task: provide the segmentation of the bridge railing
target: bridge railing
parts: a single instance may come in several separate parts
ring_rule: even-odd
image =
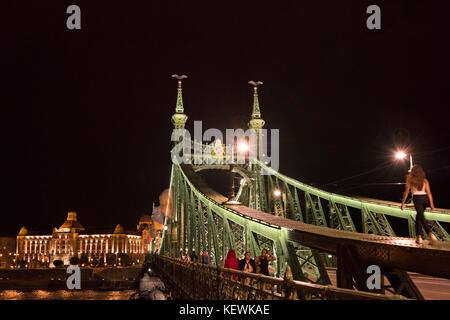
[[[316,300],[406,300],[402,295],[385,295],[360,291],[320,285],[304,282],[273,277],[239,271],[216,266],[182,261],[177,259],[155,254],[151,259],[153,268],[168,286],[176,299],[211,300],[295,300],[299,299]]]
[[[288,218],[317,225],[350,231],[357,231],[351,215],[349,208],[353,208],[355,213],[360,215],[363,229],[358,232],[377,234],[387,236],[396,236],[388,218],[390,216],[407,220],[408,224],[409,236],[414,238],[416,233],[414,224],[416,212],[411,208],[400,209],[400,204],[385,201],[340,195],[313,187],[286,176],[267,166],[258,160],[254,159],[258,166],[267,173],[269,189],[274,186],[286,193],[286,201],[283,212]],[[444,241],[450,241],[450,235],[440,223],[450,223],[450,211],[446,209],[437,209],[432,213],[429,209],[425,213],[425,217],[430,220],[430,227],[437,238]],[[269,201],[277,202],[272,196],[272,190],[268,190]]]

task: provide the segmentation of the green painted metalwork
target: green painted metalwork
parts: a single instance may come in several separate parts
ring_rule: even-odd
[[[266,212],[267,212],[268,208],[267,207],[267,201],[265,188],[264,177],[257,173],[260,171],[256,165],[254,168],[254,177],[255,181],[254,186],[254,200],[255,198],[254,208],[261,211]]]
[[[279,185],[277,178],[274,187],[273,185],[273,190],[271,196],[273,196],[273,210],[275,215],[277,216],[281,216],[285,217],[286,215],[286,213],[282,202],[281,197],[283,197],[283,194],[279,186]],[[279,196],[274,196],[274,193],[276,189],[280,194]]]
[[[415,217],[415,211],[407,208],[403,210],[400,209],[399,205],[390,204],[373,201],[359,199],[340,195],[325,191],[319,189],[302,183],[286,176],[285,176],[269,167],[268,167],[256,159],[251,159],[259,164],[261,167],[272,175],[276,176],[280,179],[285,181],[289,184],[303,191],[319,197],[325,200],[329,200],[333,197],[334,201],[354,208],[360,209],[363,204],[367,206],[367,208],[373,212],[379,212],[383,214],[406,219],[409,215]],[[450,214],[436,211],[434,212],[426,211],[425,214],[426,219],[443,222],[450,222]]]
[[[297,214],[298,216],[300,208],[298,205],[294,204],[296,199],[292,196],[291,189],[287,184],[287,183],[283,181],[284,185],[284,189],[286,197],[286,203],[285,207],[286,212],[285,216],[290,219],[298,221],[302,221],[300,220],[299,220]]]
[[[310,192],[305,192],[306,210],[306,214],[307,218],[306,222],[312,224],[327,227],[327,222],[325,217],[320,199],[320,197],[315,195],[311,196]]]
[[[182,248],[183,244],[180,245],[181,250],[187,248],[190,253],[194,247],[197,251],[204,250],[205,246],[206,238],[204,234],[206,230],[212,229],[213,234],[212,239],[209,243],[214,248],[209,248],[209,252],[214,253],[214,263],[217,264],[225,258],[228,248],[241,248],[237,255],[244,254],[245,249],[250,250],[254,256],[259,255],[261,246],[268,247],[272,252],[276,252],[278,259],[275,266],[277,274],[283,273],[288,260],[285,256],[286,252],[282,248],[282,243],[287,241],[283,237],[280,229],[273,226],[267,226],[256,221],[253,221],[230,212],[224,207],[212,201],[200,192],[192,185],[183,172],[180,166],[174,164],[174,177],[184,181],[174,184],[185,187],[178,191],[182,194],[180,207],[184,206],[184,219],[186,227],[186,236],[187,240],[184,245],[188,247]],[[214,223],[214,216],[221,220],[223,225],[222,230],[223,233],[222,237],[217,237],[216,223]],[[218,254],[219,242],[220,238],[225,239],[222,245],[222,251],[220,255]],[[208,217],[207,221],[202,220],[202,215],[205,210]],[[182,219],[175,219],[174,223],[181,226]],[[315,269],[315,274],[320,274],[320,271]],[[317,268],[317,264],[313,264],[314,268]],[[167,249],[167,244],[162,247]],[[206,225],[205,228],[200,227]]]
[[[275,213],[274,210],[274,199],[273,194],[274,190],[275,190],[273,181],[271,176],[270,175],[267,177],[268,185],[268,195],[267,199],[268,203],[268,213]]]
[[[409,235],[412,239],[413,238],[416,236],[415,225],[415,220],[413,216],[412,215],[408,217],[408,225]]]
[[[225,155],[214,164],[197,164],[193,166],[180,165],[176,163],[172,164],[171,184],[175,191],[174,215],[175,219],[168,224],[169,228],[164,234],[160,251],[173,257],[177,254],[172,248],[171,237],[166,236],[177,229],[175,242],[176,248],[191,252],[194,247],[198,253],[205,250],[209,253],[212,262],[218,266],[222,264],[229,248],[235,248],[238,257],[248,249],[256,257],[262,248],[268,248],[277,255],[275,266],[277,276],[284,276],[288,265],[295,279],[322,284],[331,284],[325,266],[329,255],[303,245],[301,238],[289,238],[287,230],[275,225],[268,224],[238,213],[213,200],[197,189],[188,177],[187,172],[213,169],[232,170],[242,175],[244,179],[237,194],[237,199],[244,205],[261,211],[320,226],[356,232],[355,226],[350,213],[350,208],[361,210],[362,232],[386,236],[396,236],[387,217],[392,216],[408,219],[410,236],[415,236],[414,223],[415,212],[408,209],[401,211],[398,206],[379,202],[338,195],[302,183],[279,173],[256,159],[250,159],[248,163],[243,165],[236,165],[231,169],[229,165],[224,165],[227,156]],[[450,222],[450,215],[437,212],[427,212],[426,217],[433,220],[433,231],[440,239],[450,240],[449,234],[438,222]],[[253,112],[249,127],[256,129],[258,136],[264,123],[261,117],[256,85],[255,87]],[[399,270],[395,270],[390,273],[393,282],[400,283],[415,291],[406,273]],[[192,149],[205,150],[206,146],[192,141]],[[279,189],[282,193],[281,197],[273,197],[274,189]],[[187,117],[181,117],[175,127],[183,125]],[[269,173],[268,177],[261,174],[261,168]],[[177,115],[185,111],[178,108],[177,96]],[[302,204],[306,210],[303,217]],[[178,92],[181,98],[181,83]],[[199,157],[194,152],[192,158]]]
[[[430,221],[430,226],[432,231],[436,236],[439,240],[443,241],[448,240],[450,239],[450,235],[449,234],[441,225],[438,221]]]
[[[213,218],[210,205],[208,204],[207,206],[208,224],[211,229],[212,233],[212,246],[210,246],[210,257],[213,252],[213,254],[214,262],[217,266],[219,258],[220,255],[218,251],[218,241],[217,237],[218,233],[217,232],[216,225]]]
[[[330,213],[330,227],[332,228],[356,232],[356,229],[347,207],[341,204],[337,204],[332,200],[329,201]]]
[[[385,215],[379,213],[371,212],[364,204],[361,209],[362,217],[362,223],[363,233],[383,235],[386,236],[395,236],[395,233]]]

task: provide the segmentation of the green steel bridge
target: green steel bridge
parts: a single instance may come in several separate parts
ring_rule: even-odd
[[[421,245],[415,244],[415,211],[409,208],[401,210],[398,203],[339,195],[316,188],[284,175],[256,159],[249,159],[243,164],[225,164],[231,162],[221,161],[210,164],[194,164],[199,150],[204,152],[208,146],[190,140],[192,152],[189,156],[192,164],[173,162],[171,172],[170,189],[173,194],[173,219],[166,219],[166,226],[156,263],[163,273],[170,269],[172,273],[166,275],[174,279],[183,274],[174,284],[183,289],[185,297],[205,299],[274,297],[307,299],[312,297],[327,298],[375,298],[386,297],[424,299],[407,272],[415,272],[432,276],[450,279],[450,236],[441,223],[450,223],[450,210],[438,209],[433,212],[427,211],[424,216],[431,222],[433,232],[441,242],[432,246],[427,240]],[[272,291],[268,297],[265,285],[258,286],[260,295],[252,296],[254,286],[226,278],[225,273],[233,275],[233,271],[221,269],[229,248],[233,248],[238,256],[249,250],[255,258],[263,248],[269,248],[277,258],[274,265],[275,277],[258,276]],[[224,170],[230,173],[230,194],[226,197],[210,188],[198,173],[204,170]],[[191,252],[192,249],[209,254],[212,266],[186,265],[179,261],[180,250]],[[366,283],[369,276],[366,268],[371,265],[378,265],[390,285],[384,283],[381,289],[369,290]],[[187,118],[184,112],[181,83],[179,78],[176,111],[172,118],[175,129],[184,128]],[[261,116],[256,83],[253,98],[253,111],[249,126],[259,133],[264,124]],[[185,288],[189,274],[211,291],[229,292],[223,295],[215,293],[194,294],[193,286]],[[410,238],[397,236],[389,221],[393,218],[404,219],[408,226]],[[331,265],[337,266],[337,287],[332,287],[326,268]],[[236,173],[243,177],[239,190],[234,198],[234,177]],[[242,294],[233,295],[229,293],[230,286]],[[291,279],[295,285],[286,285],[286,279]],[[280,191],[280,196],[273,195],[275,190]],[[222,160],[228,160],[224,152]]]

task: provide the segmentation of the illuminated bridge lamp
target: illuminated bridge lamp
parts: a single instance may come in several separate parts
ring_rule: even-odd
[[[280,197],[281,193],[282,192],[278,189],[275,189],[273,193],[275,197]]]
[[[249,148],[248,144],[244,142],[240,142],[238,145],[238,151],[241,152],[246,152],[250,149]]]
[[[402,160],[400,159],[405,159],[407,155],[406,154],[405,152],[400,151],[396,153],[395,156],[397,159]]]
[[[396,159],[402,160],[406,158],[407,156],[407,154],[406,153],[402,151],[398,151],[395,155]],[[410,167],[409,171],[411,171],[413,165],[412,158],[412,154],[410,154],[409,157],[410,163]]]

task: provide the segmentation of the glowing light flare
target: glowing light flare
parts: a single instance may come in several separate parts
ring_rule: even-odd
[[[249,145],[245,142],[241,142],[239,143],[238,144],[238,151],[244,153],[242,152],[247,152],[249,149]]]
[[[407,155],[406,153],[402,151],[398,151],[395,155],[396,159],[404,159],[408,156]]]
[[[281,191],[279,189],[275,189],[273,192],[273,193],[275,197],[279,197],[281,195]]]

